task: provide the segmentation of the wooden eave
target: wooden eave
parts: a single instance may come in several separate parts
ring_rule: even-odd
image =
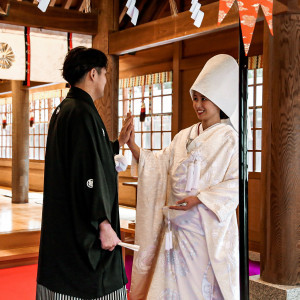
[[[98,22],[98,13],[97,11],[85,14],[76,10],[67,9],[49,6],[45,13],[41,12],[35,4],[25,2],[10,1],[10,6],[8,15],[0,15],[0,23],[3,23],[15,25],[33,27],[68,32],[86,34],[93,35],[97,34]]]
[[[204,13],[204,18],[200,29],[193,25],[193,21],[191,18],[191,13],[187,11],[180,13],[175,17],[172,16],[160,19],[144,24],[135,27],[112,33],[109,36],[109,54],[120,55],[142,50],[149,48],[163,45],[198,36],[240,26],[239,25],[239,15],[236,8],[232,7],[228,14],[220,25],[218,25],[218,20],[219,2],[215,2],[202,6],[201,9]],[[262,20],[263,16],[260,10],[257,21]]]

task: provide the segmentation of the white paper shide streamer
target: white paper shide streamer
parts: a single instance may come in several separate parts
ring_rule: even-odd
[[[201,6],[201,5],[197,0],[193,0],[191,1],[191,5],[190,12],[192,13],[191,17],[194,21],[194,25],[199,28],[200,27],[204,17],[204,12],[200,10]]]
[[[136,8],[135,3],[136,5],[136,0],[128,0],[126,4],[127,9],[128,7],[127,13],[131,19],[131,23],[134,25],[136,25],[139,13],[139,10]]]
[[[45,12],[47,9],[50,2],[50,0],[38,0],[39,4],[38,3],[38,8],[43,12]]]

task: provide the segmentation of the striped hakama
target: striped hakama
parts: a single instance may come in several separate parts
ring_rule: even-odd
[[[73,297],[74,296],[65,295],[52,291],[42,285],[38,284],[37,285],[36,296],[36,300],[84,300],[83,298]],[[93,300],[127,300],[127,293],[125,285],[124,287],[109,294],[101,297],[90,299]]]

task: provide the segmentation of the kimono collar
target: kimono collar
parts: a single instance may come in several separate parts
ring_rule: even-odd
[[[201,134],[223,123],[223,122],[221,123],[217,123],[209,127],[204,130],[203,131],[203,127],[201,123],[198,123],[193,126],[192,127],[190,133],[190,138],[194,140],[195,139]]]
[[[204,130],[201,123],[198,123],[192,126],[189,132],[188,137],[186,141],[186,149],[187,153],[188,153],[194,149],[196,147],[198,147],[197,144],[205,135],[210,134],[211,130],[212,129],[216,127],[222,126],[226,126],[227,125],[222,122],[221,123],[217,123]],[[198,133],[198,127],[199,129],[199,136]]]
[[[67,97],[79,99],[84,101],[88,103],[94,107],[95,107],[94,102],[91,96],[85,91],[80,88],[76,87],[71,87],[67,95]]]

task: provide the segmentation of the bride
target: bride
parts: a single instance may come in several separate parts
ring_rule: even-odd
[[[136,232],[136,243],[142,247],[134,258],[130,300],[155,300],[159,299],[170,300],[207,300],[226,299],[235,300],[239,299],[239,274],[238,231],[236,213],[238,202],[238,135],[236,127],[238,99],[238,65],[230,55],[221,54],[210,59],[206,64],[191,88],[190,92],[193,107],[200,122],[181,131],[176,135],[169,147],[159,152],[154,153],[148,150],[141,149],[134,143],[134,132],[132,132],[128,145],[133,155],[132,168],[137,167],[138,173],[138,186]],[[224,123],[221,119],[228,119]]]

